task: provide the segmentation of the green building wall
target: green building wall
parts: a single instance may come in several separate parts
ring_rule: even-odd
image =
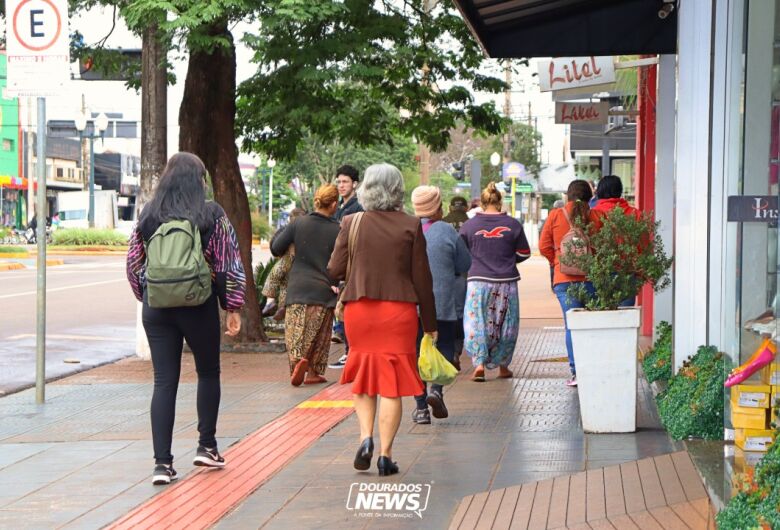
[[[7,57],[3,52],[0,56],[0,175],[7,175],[19,177],[18,165],[19,157],[19,107],[18,98],[8,98],[2,97],[2,91],[7,85]]]

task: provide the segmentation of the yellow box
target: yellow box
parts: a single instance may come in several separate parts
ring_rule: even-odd
[[[772,363],[762,368],[761,373],[761,379],[764,384],[771,385],[780,385],[780,363]]]
[[[739,406],[732,398],[731,405],[731,421],[734,428],[749,429],[767,429],[770,427],[768,417],[768,409],[748,407]]]
[[[780,403],[778,403],[778,399],[780,399],[780,385],[774,385],[771,387],[770,412],[770,427],[772,422],[778,423],[778,417],[776,413],[776,408],[780,407]]]
[[[741,429],[737,428],[735,431],[735,444],[745,451],[751,451],[766,452],[769,447],[774,441],[774,433],[772,430],[758,429]]]
[[[771,386],[759,384],[742,384],[732,387],[731,394],[731,401],[741,407],[758,408],[769,408],[771,395]]]
[[[756,465],[760,462],[763,457],[760,453],[752,452],[747,452],[737,449],[734,456],[734,465],[735,471],[743,473],[751,469],[754,469]]]

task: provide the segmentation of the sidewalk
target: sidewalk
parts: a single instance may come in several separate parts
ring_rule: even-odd
[[[559,306],[550,291],[547,263],[536,257],[521,267],[521,334],[512,367],[517,378],[499,381],[490,372],[486,384],[471,383],[468,359],[464,358],[464,372],[445,394],[451,417],[426,426],[411,424],[412,399],[405,399],[403,418],[393,454],[401,469],[400,475],[379,479],[374,468],[361,474],[351,467],[358,440],[357,422],[341,396],[343,387],[293,388],[288,383],[286,355],[273,354],[223,356],[223,396],[218,435],[223,450],[242,439],[244,448],[255,437],[257,450],[278,451],[285,463],[276,474],[250,476],[240,481],[258,480],[259,487],[225,509],[215,529],[267,528],[447,528],[464,496],[680,450],[659,427],[647,385],[640,385],[640,431],[627,435],[586,435],[581,431],[576,390],[565,387],[568,364],[549,360],[565,356]],[[167,489],[150,485],[152,463],[148,411],[151,388],[150,363],[129,359],[70,377],[49,386],[46,406],[34,406],[32,390],[0,398],[0,527],[27,528],[100,528],[128,515],[141,504]],[[191,460],[197,440],[196,430],[194,369],[191,356],[185,355],[177,412],[174,451],[181,492],[195,493],[194,502],[209,504],[215,493],[240,487],[238,479],[222,489],[226,472],[193,471]],[[356,483],[417,484],[431,487],[427,505],[403,518],[378,518],[349,508],[351,486]],[[273,420],[299,414],[301,402],[316,418],[335,413],[326,407],[341,407],[348,416],[325,434],[302,447],[297,433],[261,441]],[[246,467],[254,452],[248,448],[229,461],[231,468]],[[154,522],[154,503],[146,505],[147,523]],[[337,381],[339,372],[328,370],[328,381]],[[340,356],[341,347],[334,347],[330,358]]]

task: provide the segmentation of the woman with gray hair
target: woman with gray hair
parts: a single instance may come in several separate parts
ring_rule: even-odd
[[[418,372],[416,354],[416,342],[418,327],[418,305],[424,332],[436,338],[437,331],[432,279],[420,220],[403,212],[404,185],[401,171],[389,164],[375,164],[365,171],[363,183],[357,194],[365,212],[347,216],[343,221],[327,270],[331,280],[346,280],[341,300],[345,304],[344,315],[350,351],[341,379],[342,384],[351,383],[355,407],[360,427],[360,444],[353,466],[360,471],[370,469],[374,449],[373,432],[378,396],[382,397],[379,415],[380,456],[377,465],[380,476],[398,474],[398,466],[392,460],[392,445],[402,417],[401,397],[420,395],[424,388]]]

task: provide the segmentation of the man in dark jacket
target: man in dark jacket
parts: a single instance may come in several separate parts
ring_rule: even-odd
[[[359,180],[359,174],[357,169],[349,165],[343,165],[337,169],[335,182],[340,196],[339,207],[335,215],[335,219],[340,222],[346,216],[363,211],[362,207],[358,202],[356,192]]]
[[[338,190],[340,196],[339,207],[335,215],[335,219],[340,222],[345,217],[352,214],[364,211],[357,199],[356,191],[359,181],[359,174],[357,169],[350,165],[343,165],[337,169],[335,184]],[[349,349],[344,328],[343,322],[335,320],[333,328],[332,342],[345,343],[345,354],[340,357],[335,363],[329,365],[330,368],[339,369],[344,367]]]

